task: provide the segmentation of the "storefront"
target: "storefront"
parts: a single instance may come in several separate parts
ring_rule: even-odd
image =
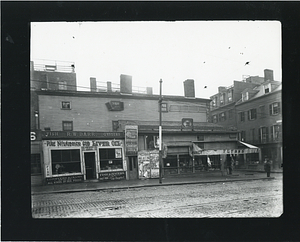
[[[51,132],[48,132],[47,136],[44,134],[42,142],[43,156],[44,161],[43,166],[45,180],[45,184],[53,184],[78,182],[88,180],[98,180],[100,181],[128,179],[126,159],[124,153],[124,139],[45,139],[45,137],[49,137]],[[79,137],[88,136],[102,137],[117,136],[121,137],[123,133],[119,133],[81,132],[68,132],[69,136],[75,136]],[[60,132],[53,132],[57,138],[60,137],[66,137]]]

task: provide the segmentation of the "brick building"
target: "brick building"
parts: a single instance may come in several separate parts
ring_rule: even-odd
[[[265,157],[272,159],[274,168],[279,168],[282,162],[282,131],[281,124],[282,120],[281,111],[281,83],[273,80],[273,70],[264,69],[264,78],[258,76],[246,78],[243,82],[234,81],[233,85],[229,87],[219,87],[218,93],[210,98],[212,99],[210,118],[211,122],[220,124],[239,132],[239,140],[245,142],[253,144],[257,146],[261,149],[261,154],[260,158],[257,154],[250,154],[246,157],[241,159],[241,165],[249,166],[257,168],[261,167]],[[258,160],[259,164],[256,164]]]
[[[37,145],[35,149],[32,148],[32,155],[40,156],[41,178],[45,184],[82,181],[92,179],[105,180],[136,179],[144,177],[157,177],[158,153],[159,95],[154,95],[151,88],[146,88],[142,93],[132,86],[132,77],[127,75],[120,75],[120,86],[109,82],[99,86],[95,78],[90,78],[90,91],[62,90],[43,89],[33,90],[37,97],[37,109],[31,111],[39,113],[32,138]],[[248,152],[259,152],[256,148],[252,149],[237,141],[237,131],[230,130],[220,125],[208,122],[210,107],[210,99],[196,98],[194,92],[194,80],[188,80],[184,82],[185,96],[178,96],[164,95],[162,103],[163,157],[163,172],[164,176],[172,174],[193,173],[201,171],[207,163],[208,156],[215,168],[219,167],[221,157],[225,160],[228,156]]]

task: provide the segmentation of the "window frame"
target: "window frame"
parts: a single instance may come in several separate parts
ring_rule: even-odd
[[[225,122],[226,120],[226,112],[223,112],[219,114],[219,118],[220,122]]]
[[[256,120],[257,118],[257,109],[255,108],[251,108],[253,109],[248,110],[248,120],[253,121],[251,120]],[[253,113],[252,115],[252,111],[256,111]]]
[[[240,119],[239,118],[240,122],[245,122],[246,118],[245,120],[245,112],[243,111],[238,113],[240,114],[239,115]]]
[[[218,115],[214,114],[216,115],[213,115],[213,121],[212,119],[213,123],[218,123]]]
[[[61,80],[63,81],[58,81],[58,90],[67,90],[67,81]]]
[[[123,148],[119,147],[115,147],[111,148],[98,148],[98,154],[100,165],[100,171],[117,171],[124,170],[123,155]],[[108,149],[109,151],[114,150],[114,158],[112,157],[108,157],[109,154]],[[107,153],[107,157],[105,158],[101,157],[101,152],[102,154],[105,150]],[[121,157],[116,157],[116,155],[117,153],[121,155]],[[104,166],[104,161],[106,166],[106,169],[102,167],[104,167]],[[121,163],[121,168],[119,168],[120,164],[116,164],[118,163]],[[118,149],[118,153],[117,151]]]
[[[269,107],[270,115],[275,116],[275,115],[279,115],[281,111],[280,106],[280,102],[274,102],[270,104]],[[274,110],[274,106],[275,104],[279,105],[277,107],[277,111],[275,114]]]
[[[51,149],[50,153],[51,155],[51,166],[52,176],[58,176],[62,174],[82,174],[81,155],[81,151],[80,149],[72,148],[70,149]],[[65,168],[64,164],[71,164],[69,163],[74,163],[72,164],[78,163],[77,166],[79,165],[79,170],[74,172],[67,171],[63,172],[59,172],[59,168],[60,170],[61,166],[63,170]],[[71,160],[65,161],[63,161],[63,152],[70,152],[70,154]],[[60,153],[60,161],[53,161],[54,153]],[[73,159],[72,155],[72,151],[75,151],[79,153],[75,155],[77,156],[78,154],[78,157],[74,157],[74,158],[78,158],[78,160]],[[60,165],[58,166],[55,165]],[[56,173],[55,171],[56,169]]]
[[[232,102],[233,100],[233,90],[231,89],[229,90],[228,91],[227,97],[228,101],[228,102]]]
[[[220,96],[220,105],[225,105],[225,93],[221,93]]]
[[[62,130],[65,131],[73,131],[73,121],[62,121]],[[65,129],[65,124],[71,124],[71,129]]]
[[[61,109],[64,110],[71,110],[71,101],[61,101]],[[64,104],[70,104],[68,106],[70,107],[64,107]]]
[[[164,102],[162,102],[161,107],[161,111],[164,112],[168,112],[168,103]],[[164,108],[164,106],[165,106],[165,107]]]
[[[271,92],[271,87],[270,83],[266,84],[264,86],[264,93],[266,94]]]
[[[249,99],[249,92],[246,92],[242,93],[242,101],[248,101]]]

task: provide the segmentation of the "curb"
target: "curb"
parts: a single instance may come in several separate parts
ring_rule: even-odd
[[[95,188],[80,189],[66,190],[53,191],[41,192],[32,192],[31,195],[47,194],[60,193],[66,193],[85,192],[95,191],[110,190],[116,190],[137,188],[148,187],[167,186],[179,185],[198,184],[205,183],[203,184],[214,183],[219,183],[224,182],[222,183],[229,182],[244,181],[263,180],[268,180],[275,179],[275,177],[266,177],[262,178],[253,178],[245,179],[225,180],[205,181],[197,181],[177,182],[161,184],[154,184],[138,185],[134,185],[118,187]]]

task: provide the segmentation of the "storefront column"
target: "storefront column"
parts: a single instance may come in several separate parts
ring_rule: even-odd
[[[195,173],[195,158],[193,154],[192,157],[192,172]]]
[[[180,162],[179,158],[179,154],[177,154],[177,166],[178,174],[180,174],[180,166],[179,168],[180,163],[179,160]]]

